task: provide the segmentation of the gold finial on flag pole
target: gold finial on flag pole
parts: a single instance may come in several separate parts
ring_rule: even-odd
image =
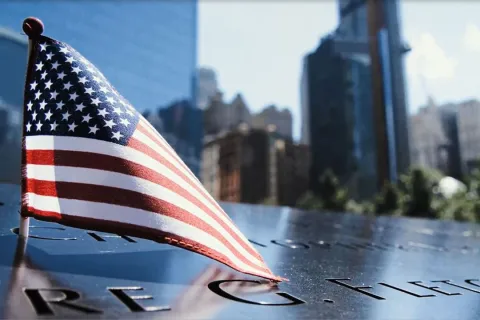
[[[39,37],[43,33],[44,27],[42,21],[37,18],[33,17],[28,17],[23,21],[22,28],[25,33],[29,38],[28,46],[27,77],[32,64],[34,63],[32,53],[35,39]],[[21,237],[28,238],[29,234],[29,217],[26,217],[20,214],[20,221],[19,234]],[[22,190],[24,187],[24,179],[22,176]],[[22,172],[25,165],[22,159]],[[22,157],[23,160],[23,154]]]

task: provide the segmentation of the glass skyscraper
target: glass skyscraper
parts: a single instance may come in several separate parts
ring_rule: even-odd
[[[0,29],[0,182],[17,183],[20,179],[20,168],[21,154],[20,150],[21,142],[22,107],[23,101],[23,90],[25,79],[25,71],[27,59],[28,43],[26,37],[6,29]]]
[[[351,197],[358,199],[366,199],[372,197],[377,190],[376,181],[376,154],[373,127],[373,112],[371,102],[371,81],[370,68],[368,56],[356,52],[357,48],[354,44],[342,42],[335,32],[322,39],[320,44],[316,50],[305,57],[301,89],[302,93],[302,109],[304,120],[303,140],[309,143],[312,157],[310,188],[315,191],[319,190],[319,177],[329,169],[333,171],[343,185],[347,187]]]
[[[389,137],[390,147],[394,147],[390,156],[389,162],[394,163],[398,174],[405,173],[410,165],[410,155],[406,95],[404,56],[409,50],[408,45],[404,42],[402,34],[401,18],[399,10],[400,0],[365,1],[347,0],[338,0],[339,22],[338,33],[344,41],[369,43],[372,37],[370,28],[375,20],[384,21],[383,27],[389,39],[385,43],[385,50],[380,54],[381,58],[388,58],[388,62],[382,60],[383,69],[390,71],[383,75],[383,87],[389,87],[391,94],[390,106],[385,102],[385,107],[387,113],[391,111],[392,121],[387,123],[387,131],[392,133]],[[380,93],[374,91],[374,96]]]
[[[398,0],[367,1],[345,0],[338,0],[339,12],[339,25],[334,32],[323,39],[319,47],[305,58],[301,86],[301,100],[303,121],[302,128],[302,141],[310,144],[312,156],[311,189],[318,188],[318,176],[327,169],[332,169],[342,183],[348,187],[352,197],[370,198],[384,182],[387,170],[389,180],[395,181],[399,174],[403,173],[409,168],[408,130],[406,114],[403,56],[408,48],[403,43],[398,22]],[[373,23],[379,16],[386,19],[381,33],[388,36],[388,41],[382,41],[377,54],[371,51]],[[385,120],[386,138],[378,133],[383,123],[377,121],[379,113]],[[383,74],[379,78],[374,58],[378,55],[380,59],[380,64]],[[388,148],[384,149],[383,141],[388,141]],[[382,166],[387,158],[387,167]],[[384,109],[385,115],[380,114]]]
[[[141,113],[162,115],[161,109],[181,104],[184,114],[197,113],[195,99],[195,83],[197,51],[197,0],[185,0],[180,1],[2,1],[0,5],[0,27],[4,28],[11,35],[8,39],[0,33],[0,58],[2,70],[0,76],[0,100],[11,109],[21,110],[23,98],[23,83],[25,75],[27,55],[26,36],[21,36],[23,19],[29,16],[39,17],[45,25],[44,35],[66,42],[77,50],[99,68],[116,89]],[[160,132],[168,137],[172,145],[198,176],[201,151],[201,117],[183,116],[178,121],[189,121],[182,125],[183,130],[181,136],[175,136],[176,132]],[[1,175],[10,169],[1,168],[0,173],[0,181],[5,180]],[[163,126],[168,130],[171,126]]]

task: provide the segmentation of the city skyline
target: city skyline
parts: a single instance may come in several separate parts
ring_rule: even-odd
[[[199,6],[199,65],[211,67],[217,72],[219,87],[224,92],[226,99],[231,99],[238,91],[243,94],[252,111],[256,111],[269,104],[290,108],[294,117],[294,137],[299,138],[301,116],[299,87],[302,62],[303,57],[317,47],[321,38],[335,29],[338,23],[337,1],[312,2],[272,3],[235,2],[225,3],[200,1]],[[439,102],[456,101],[471,98],[479,98],[478,88],[480,83],[474,76],[480,68],[476,60],[480,55],[480,25],[473,22],[477,20],[475,14],[480,8],[480,3],[470,2],[425,2],[403,1],[400,7],[403,37],[413,49],[406,57],[406,73],[408,109],[411,114],[427,102],[427,96],[431,95]],[[245,24],[245,15],[249,15],[249,23]]]

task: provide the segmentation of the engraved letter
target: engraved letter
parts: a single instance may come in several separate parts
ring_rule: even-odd
[[[87,232],[87,234],[91,236],[94,239],[100,242],[104,242],[106,241],[105,238],[121,238],[127,241],[132,243],[136,243],[136,241],[127,236],[121,235],[117,235],[109,234],[99,235],[98,233],[92,232]]]
[[[480,281],[480,280],[476,279],[469,279],[465,280],[465,282],[473,286],[480,287],[480,285],[473,283],[471,282],[476,281]]]
[[[80,298],[80,294],[72,290],[66,289],[25,289],[24,292],[30,301],[35,310],[38,315],[54,315],[53,311],[49,304],[53,304],[85,313],[90,314],[97,313],[101,313],[101,311],[74,303],[72,302]],[[42,296],[41,292],[55,292],[63,294],[61,297],[50,298],[46,298]]]
[[[460,293],[449,293],[438,289],[440,288],[436,286],[431,287],[424,285],[420,284],[423,282],[421,281],[410,281],[412,282],[407,282],[413,284],[420,287],[427,289],[450,296],[457,295],[463,295]]]
[[[249,239],[247,240],[253,244],[257,245],[261,247],[267,247],[267,246],[263,244],[253,240]]]
[[[370,289],[373,287],[369,286],[364,286],[358,287],[352,286],[342,282],[340,282],[340,280],[345,281],[349,281],[352,279],[346,278],[339,278],[337,279],[326,279],[326,280],[340,285],[353,290],[359,292],[376,299],[379,300],[385,300],[385,298],[381,297],[366,291],[362,290],[363,289]]]
[[[309,241],[309,245],[310,244],[316,247],[324,249],[331,249],[331,247],[332,247],[330,243],[320,240],[318,241]]]
[[[65,228],[57,227],[49,227],[35,226],[31,226],[29,227],[30,231],[29,237],[32,238],[40,239],[45,240],[77,240],[77,238],[73,237],[58,237],[42,236],[38,236],[34,234],[36,232],[32,232],[33,230],[46,229],[50,232],[47,233],[50,234],[54,232],[51,230],[59,231],[63,231],[67,230]],[[18,235],[19,233],[19,229],[20,228],[16,227],[10,230],[14,233]]]
[[[422,295],[412,292],[409,291],[401,288],[390,285],[386,283],[379,283],[379,284],[395,290],[397,290],[404,293],[420,298],[427,297],[434,297],[436,296],[432,294],[426,295]]]
[[[450,282],[450,280],[439,280],[437,281],[431,281],[434,282],[441,282],[452,286],[466,290],[477,293],[480,293],[480,291],[473,289],[469,288]]]
[[[235,301],[249,304],[271,306],[287,306],[303,304],[306,302],[293,296],[285,292],[280,292],[276,293],[276,294],[285,298],[291,301],[287,303],[272,303],[260,301],[253,301],[240,298],[232,295],[226,292],[220,288],[221,283],[234,282],[245,282],[261,284],[261,281],[245,280],[217,280],[219,281],[214,281],[208,284],[208,288],[213,292],[221,297]]]
[[[338,246],[340,246],[349,249],[357,251],[362,248],[365,248],[357,244],[351,244],[339,242],[338,241],[334,243]]]
[[[309,246],[301,242],[287,239],[285,240],[271,240],[272,243],[279,245],[283,247],[294,249],[302,248],[303,249],[309,249]]]
[[[123,291],[140,291],[144,289],[140,287],[112,287],[107,289],[123,303],[133,312],[161,311],[167,311],[171,308],[167,306],[153,307],[143,307],[134,300],[150,300],[154,298],[149,295],[129,296]]]

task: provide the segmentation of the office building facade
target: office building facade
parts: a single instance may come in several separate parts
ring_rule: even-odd
[[[23,91],[25,80],[26,64],[27,58],[28,42],[26,38],[8,29],[0,29],[0,70],[2,71],[0,75],[0,183],[17,183],[20,181],[21,135],[23,96]]]
[[[141,113],[158,113],[158,109],[169,108],[173,105],[196,107],[197,21],[197,0],[180,1],[107,2],[103,1],[53,1],[49,2],[9,1],[0,3],[0,25],[20,36],[22,23],[27,16],[35,16],[41,19],[45,26],[44,34],[67,43],[80,52],[102,71],[115,88]],[[198,173],[202,138],[201,134],[187,134],[177,139],[182,141],[181,146],[177,151],[185,161],[192,164],[191,155],[197,156],[196,164],[190,168]],[[0,61],[13,54],[24,63],[15,63],[0,75],[1,83],[17,77],[24,79],[27,49],[25,45],[21,54],[16,54],[8,50],[0,50]],[[180,121],[190,121],[182,126],[201,128],[201,117],[182,116]],[[14,100],[22,101],[23,81],[19,84],[15,84]]]
[[[479,169],[480,149],[480,101],[476,100],[468,100],[457,104],[457,121],[459,145],[461,160],[462,173],[465,175],[471,174],[474,169]]]
[[[313,52],[305,57],[301,92],[302,112],[304,126],[302,141],[308,141],[311,149],[311,158],[310,185],[313,192],[318,190],[320,176],[330,168],[337,176],[341,183],[349,189],[350,195],[355,198],[369,198],[377,191],[376,180],[376,150],[373,127],[373,113],[371,99],[371,76],[368,55],[358,53],[357,47],[347,45],[334,33],[323,38],[318,48]]]
[[[253,128],[263,130],[271,128],[285,139],[292,139],[293,129],[293,118],[291,112],[287,108],[281,109],[274,105],[269,105],[256,113],[251,113],[249,107],[246,103],[244,98],[241,94],[237,94],[230,103],[224,101],[223,96],[221,92],[217,92],[210,100],[208,107],[203,111],[204,131],[205,135],[213,135],[234,130],[241,124],[245,124]]]
[[[218,86],[217,77],[215,71],[210,68],[202,67],[198,69],[197,76],[197,107],[203,110],[209,105],[210,101],[217,93],[219,91]]]
[[[411,148],[411,152],[412,164],[422,167],[434,168],[448,174],[449,150],[450,142],[442,118],[441,109],[434,103],[433,99],[429,99],[428,104],[420,108],[418,112],[410,117],[410,125],[412,141]]]
[[[409,122],[406,101],[404,54],[409,51],[408,45],[403,41],[399,13],[399,0],[383,0],[379,1],[371,0],[358,1],[354,0],[338,0],[339,14],[339,23],[337,35],[344,42],[357,44],[361,47],[372,45],[380,62],[382,71],[381,85],[377,88],[373,82],[371,89],[374,93],[373,104],[376,98],[382,100],[382,118],[387,118],[391,107],[391,121],[386,120],[385,134],[389,139],[388,143],[392,153],[388,162],[395,170],[395,176],[405,172],[410,165],[409,129]],[[380,29],[384,30],[386,37],[384,42],[378,42],[377,34]],[[378,78],[379,74],[375,72],[377,66],[372,66],[372,77]],[[386,154],[388,150],[378,149]],[[384,44],[384,51],[381,50],[380,46]]]
[[[316,51],[308,55],[305,59],[308,81],[307,93],[309,104],[301,109],[309,109],[309,118],[302,121],[308,121],[310,130],[309,139],[312,156],[311,174],[312,178],[310,182],[312,190],[317,190],[319,186],[319,178],[326,170],[331,169],[339,178],[341,182],[345,183],[353,173],[355,164],[354,155],[354,142],[353,133],[354,127],[353,98],[348,91],[349,74],[349,67],[348,62],[335,52],[335,43],[332,35],[323,39]]]
[[[390,79],[392,91],[393,113],[393,122],[395,138],[396,160],[397,169],[398,173],[405,173],[410,165],[410,152],[409,125],[405,74],[405,65],[404,56],[410,49],[403,39],[401,21],[399,11],[400,1],[396,0],[383,0],[383,7],[385,26],[388,33],[388,53],[390,57]]]
[[[310,178],[309,174],[310,166],[310,150],[308,145],[302,144],[297,144],[287,139],[276,139],[274,151],[276,157],[275,162],[277,169],[278,167],[276,180],[277,186],[276,200],[278,204],[289,206],[295,206],[301,198],[309,189],[309,184]]]
[[[375,183],[377,180],[377,163],[376,165],[377,150],[375,142],[375,137],[371,86],[371,72],[369,60],[365,57],[355,55],[348,58],[350,62],[351,82],[351,91],[353,96],[354,120],[354,128],[353,132],[354,138],[354,152],[356,164],[356,173],[355,178],[352,182],[352,189],[355,190],[355,194],[360,198],[369,198],[378,191],[378,187]]]
[[[453,177],[459,180],[463,178],[462,170],[461,157],[459,137],[458,116],[458,108],[457,104],[453,103],[447,103],[439,106],[441,121],[446,135],[449,142],[447,148],[448,160],[446,172],[449,176]]]
[[[447,175],[459,179],[463,179],[474,169],[478,168],[478,159],[480,159],[480,125],[478,125],[480,117],[480,102],[476,100],[467,100],[456,103],[436,104],[432,97],[429,97],[427,104],[420,107],[417,113],[410,116],[411,147],[412,165],[435,168]]]
[[[275,105],[269,105],[257,113],[252,116],[252,127],[260,129],[265,129],[270,126],[274,126],[277,133],[286,139],[292,139],[293,135],[293,119],[290,110],[286,108],[282,109],[277,108]]]
[[[206,138],[203,150],[202,173],[201,173],[203,185],[216,199],[223,201],[249,203],[255,204],[260,203],[294,206],[302,195],[308,190],[310,156],[308,146],[295,144],[289,139],[285,139],[279,134],[271,130],[253,128],[244,123],[233,130]]]
[[[311,188],[315,191],[318,187],[318,178],[329,168],[339,177],[341,183],[348,187],[352,197],[363,198],[371,197],[382,186],[386,179],[395,181],[399,174],[405,172],[410,165],[410,158],[407,111],[405,95],[403,57],[407,47],[402,41],[398,19],[398,1],[373,1],[339,0],[339,25],[333,33],[323,38],[319,47],[305,58],[300,85],[302,118],[301,141],[311,146],[312,159],[311,178]],[[383,31],[384,38],[376,37]]]
[[[241,94],[237,94],[230,103],[224,101],[222,92],[217,92],[217,94],[211,98],[209,105],[204,111],[204,131],[205,135],[214,135],[236,129],[240,124],[244,123],[250,125],[252,121],[252,117],[249,108],[246,104],[245,100]]]

